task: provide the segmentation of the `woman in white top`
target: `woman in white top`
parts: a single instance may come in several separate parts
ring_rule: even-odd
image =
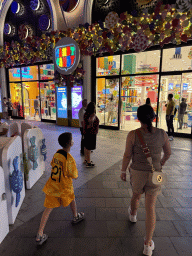
[[[161,191],[161,185],[154,185],[150,182],[149,178],[149,174],[151,171],[151,167],[147,161],[146,157],[142,150],[140,142],[138,137],[136,134],[136,129],[129,132],[127,137],[126,146],[122,164],[121,179],[126,182],[126,170],[132,158],[132,162],[129,169],[130,173],[130,181],[133,193],[130,206],[128,210],[129,218],[131,222],[137,222],[137,209],[139,206],[139,201],[143,193],[145,193],[146,223],[146,234],[143,254],[151,256],[154,248],[154,243],[152,239],[153,234],[155,227],[156,220],[155,207],[157,196]],[[169,143],[168,137],[165,131],[161,129],[153,127],[152,122],[155,118],[155,114],[153,108],[148,105],[143,105],[138,108],[137,113],[137,117],[141,124],[140,130],[149,149],[151,153],[152,158],[154,167],[156,171],[160,171],[162,167],[169,158],[171,154],[171,149]],[[163,149],[164,155],[161,160],[161,153]]]

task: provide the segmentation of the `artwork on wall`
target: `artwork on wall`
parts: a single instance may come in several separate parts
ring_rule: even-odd
[[[37,160],[38,158],[38,149],[36,145],[35,144],[36,137],[34,136],[31,138],[30,139],[31,145],[29,149],[29,157],[28,155],[29,159],[33,162],[33,170],[35,170],[38,166]]]
[[[18,161],[19,157],[17,156],[16,156],[13,161],[13,164],[14,170],[10,176],[10,185],[11,189],[15,194],[16,192],[16,201],[15,206],[17,207],[19,205],[20,199],[21,195],[20,197],[20,192],[22,191],[23,187],[23,177],[22,173],[19,169],[19,165]]]

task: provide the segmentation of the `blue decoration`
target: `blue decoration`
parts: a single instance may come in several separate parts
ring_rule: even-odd
[[[18,2],[14,1],[13,1],[11,5],[11,10],[13,14],[17,14],[19,12],[20,8],[20,4]]]
[[[6,23],[5,22],[4,31],[5,35],[9,35],[11,32],[11,28],[10,24]]]
[[[38,0],[31,0],[30,3],[30,7],[33,11],[37,11],[39,9],[40,5],[40,1]]]
[[[43,139],[42,140],[41,153],[44,157],[44,162],[46,159],[47,149],[45,143],[45,138]]]
[[[36,137],[34,136],[30,139],[31,145],[31,147],[29,149],[29,154],[28,158],[33,162],[33,170],[35,170],[38,166],[37,161],[36,161],[38,158],[38,149],[35,144],[35,141]]]
[[[39,28],[43,31],[45,31],[49,29],[50,25],[50,19],[47,15],[43,14],[45,15],[41,15],[39,19]]]
[[[16,193],[16,202],[15,206],[17,207],[19,204],[21,195],[20,197],[20,194],[21,190],[22,192],[23,186],[23,176],[21,171],[20,171],[18,166],[19,166],[18,160],[19,158],[20,157],[16,156],[13,161],[13,164],[14,170],[10,176],[10,182],[11,190]]]

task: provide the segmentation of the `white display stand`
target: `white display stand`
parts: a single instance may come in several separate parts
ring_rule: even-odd
[[[5,186],[4,173],[2,168],[0,165],[0,243],[1,243],[9,232],[8,214],[7,209],[7,202],[5,190]]]
[[[24,133],[23,139],[24,145],[24,153],[28,154],[27,155],[27,157],[29,172],[28,179],[26,182],[26,187],[27,189],[31,189],[32,187],[38,180],[43,174],[45,170],[45,166],[44,157],[41,153],[42,139],[44,139],[43,133],[42,132],[40,128],[34,128],[32,129],[27,129]],[[29,158],[29,152],[31,145],[30,139],[34,136],[35,136],[35,144],[38,149],[38,156],[37,161],[36,159],[38,165],[36,169],[34,171],[33,167],[33,163]]]
[[[22,148],[21,137],[19,136],[14,136],[16,137],[8,138],[1,138],[0,149],[0,165],[2,165],[4,172],[5,183],[5,187],[7,202],[8,220],[9,224],[14,224],[16,218],[21,206],[25,196],[25,195],[24,175],[21,170],[22,157]],[[21,171],[22,175],[22,189],[20,193],[20,199],[18,204],[16,207],[16,193],[12,190],[11,192],[10,181],[10,174],[12,175],[14,170],[13,161],[17,156],[18,158],[18,167],[19,171]]]

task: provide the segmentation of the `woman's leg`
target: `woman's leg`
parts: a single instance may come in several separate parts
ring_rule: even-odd
[[[131,199],[131,215],[136,215],[137,210],[139,206],[139,202],[142,195],[143,194],[139,194],[133,193],[133,195]]]
[[[41,237],[43,234],[44,229],[50,214],[53,209],[54,208],[46,208],[43,213],[41,220],[40,226],[38,232],[38,233]]]
[[[87,150],[87,163],[91,163],[90,157],[91,151],[92,150]]]
[[[85,161],[87,161],[87,150],[84,146],[84,153]]]
[[[75,198],[70,204],[71,209],[73,214],[73,216],[77,217],[77,210]]]
[[[146,238],[145,243],[146,245],[150,245],[153,235],[155,229],[156,219],[155,207],[156,203],[157,196],[156,194],[154,195],[147,194],[145,195],[145,199],[146,217]]]

